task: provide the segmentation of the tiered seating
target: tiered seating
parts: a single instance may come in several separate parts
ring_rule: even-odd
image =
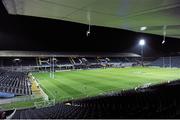
[[[81,59],[77,58],[72,58],[74,62],[74,64],[82,64],[82,63]]]
[[[27,73],[21,72],[12,72],[8,71],[0,70],[1,71],[0,74],[0,92],[8,93],[12,93],[16,95],[30,95],[31,93],[31,87],[30,82],[29,82]]]
[[[41,58],[26,57],[22,57],[18,58],[0,58],[0,67],[9,67],[12,69],[20,69],[36,71],[37,66],[40,67],[41,70],[48,70],[49,67],[54,66],[54,67],[62,70],[65,69],[81,69],[92,68],[111,67],[111,66],[116,67],[128,66],[132,66],[132,62],[133,64],[135,60],[133,60],[133,58],[114,57],[110,58],[108,56],[107,60],[104,56],[104,58],[86,57],[83,58],[79,57],[72,58],[66,57],[57,57],[50,59],[49,57]],[[52,59],[54,59],[54,62],[52,62]],[[22,67],[19,67],[20,66]]]
[[[93,64],[97,64],[98,62],[96,58],[92,58],[88,57],[90,58],[86,58],[89,63]]]
[[[1,66],[11,66],[15,63],[13,63],[13,59],[11,58],[12,59],[8,58],[1,58],[0,61],[1,62]]]
[[[37,66],[36,59],[34,58],[22,58],[21,63],[20,61],[20,65],[25,66]]]
[[[103,67],[99,61],[98,62],[97,58],[89,57],[87,58],[86,58],[88,65],[87,64],[88,68],[99,68]]]
[[[176,57],[171,57],[171,67],[180,67],[180,56]]]
[[[180,98],[178,97],[180,88],[180,81],[175,81],[168,83],[159,85],[151,86],[147,88],[141,88],[124,91],[117,93],[113,93],[101,96],[72,101],[68,101],[67,104],[57,104],[54,106],[45,108],[35,109],[21,110],[16,112],[13,118],[18,119],[34,119],[32,118],[40,119],[38,118],[45,119],[50,119],[55,118],[53,119],[64,118],[68,119],[73,118],[106,118],[177,118],[177,116],[180,116]]]
[[[150,66],[154,66],[165,67],[180,67],[180,56],[177,56],[173,57],[161,57],[151,63]]]
[[[134,57],[130,58],[126,58],[120,57],[122,58],[112,57],[114,58],[110,58],[109,64],[113,67],[125,67],[134,66],[138,65],[138,59],[140,58],[132,58]]]
[[[71,64],[71,63],[69,59],[69,58],[57,58],[57,64],[62,65]]]
[[[108,62],[113,63],[120,63],[121,62],[120,59],[115,57],[116,58],[108,58],[111,60]]]
[[[150,65],[153,66],[166,67],[164,66],[169,67],[169,59],[168,59],[165,57],[161,57],[151,63]]]
[[[177,112],[176,113],[177,109],[180,110],[177,106],[179,98],[178,97],[178,91],[180,88],[180,83],[179,81],[177,82],[173,82],[169,84],[165,84],[153,86],[149,88],[141,90],[139,89],[135,90],[131,90],[119,93],[112,94],[111,96],[107,95],[109,96],[98,97],[87,99],[77,101],[73,101],[72,105],[78,105],[87,109],[94,109],[94,112],[96,117],[94,118],[168,118],[175,117]],[[98,115],[95,113],[99,113]]]
[[[0,58],[0,62],[1,64],[0,65],[1,67],[6,66],[6,67],[9,66],[9,67],[16,66],[37,66],[36,61],[36,59],[34,58],[17,58],[17,59],[19,59],[20,60],[15,62],[15,60],[16,58],[5,58]]]

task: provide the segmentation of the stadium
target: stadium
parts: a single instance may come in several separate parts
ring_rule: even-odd
[[[180,83],[180,39],[180,25],[179,18],[180,2],[177,0],[81,0],[0,0],[0,119],[135,119],[176,119],[180,118],[180,101],[179,97]]]

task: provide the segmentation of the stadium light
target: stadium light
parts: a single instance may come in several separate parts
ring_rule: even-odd
[[[20,61],[20,59],[19,58],[15,58],[14,61]]]
[[[147,28],[148,27],[144,26],[140,28],[141,31],[145,31]]]
[[[141,46],[144,46],[145,44],[145,40],[143,39],[142,38],[139,42],[140,47]]]
[[[90,35],[90,31],[89,29],[86,33],[87,37],[88,36]]]
[[[163,39],[162,44],[165,44],[166,41],[164,40]]]
[[[141,45],[141,65],[144,66],[143,63],[144,59],[143,61],[143,52],[145,51],[143,51],[145,43],[145,40],[144,39],[140,39],[139,42],[140,47]]]

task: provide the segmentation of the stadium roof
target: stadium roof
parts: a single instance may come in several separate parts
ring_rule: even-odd
[[[32,51],[0,51],[0,57],[140,57],[140,55],[132,53],[89,53],[81,52],[83,53],[63,52],[48,52]]]
[[[91,23],[93,25],[124,29],[138,32],[142,32],[160,35],[163,35],[163,29],[166,25],[167,32],[167,36],[170,37],[180,38],[180,13],[179,15],[180,7],[180,0],[2,0],[9,14],[13,14],[42,17],[49,18],[58,19],[68,21],[76,22],[86,24],[88,24],[88,17],[87,19],[88,12],[90,13]],[[143,31],[140,30],[141,27],[148,28]]]

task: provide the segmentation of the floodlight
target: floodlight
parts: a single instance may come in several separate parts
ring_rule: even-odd
[[[144,39],[140,39],[139,42],[140,47],[141,45],[141,58],[142,66],[144,66],[143,63],[143,51],[145,43],[145,40]]]
[[[145,40],[143,39],[142,38],[139,42],[140,47],[141,46],[144,46],[145,44]]]
[[[90,31],[89,29],[86,33],[87,37],[88,36],[90,35]]]
[[[19,58],[15,58],[14,61],[20,61],[20,59]]]
[[[148,27],[144,26],[139,29],[142,31],[143,31],[147,29],[147,28]]]
[[[165,42],[165,40],[163,40],[162,43],[163,45]]]

